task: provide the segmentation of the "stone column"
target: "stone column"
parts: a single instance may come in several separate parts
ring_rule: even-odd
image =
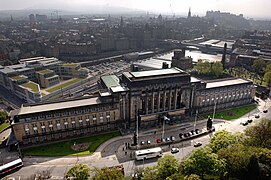
[[[146,109],[146,114],[148,114],[148,99],[149,101],[148,93],[146,93],[145,102],[145,109],[146,107],[145,111]]]
[[[176,110],[177,102],[177,96],[178,90],[176,88],[174,92],[174,98],[173,96],[174,100],[174,110]]]
[[[160,89],[158,90],[157,103],[157,111],[160,112],[160,98],[161,96]]]
[[[152,107],[151,113],[154,113],[154,96],[155,96],[153,91],[152,95],[151,100],[152,105],[151,103],[151,109]]]

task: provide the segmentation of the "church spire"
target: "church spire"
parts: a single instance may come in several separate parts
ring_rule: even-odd
[[[188,17],[186,18],[191,18],[191,7],[189,7]]]

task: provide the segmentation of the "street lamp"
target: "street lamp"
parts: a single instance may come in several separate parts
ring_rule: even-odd
[[[196,124],[197,118],[198,110],[196,110],[195,119],[194,128],[194,132],[195,134]]]
[[[77,159],[76,164],[77,164],[79,160],[78,157],[78,152],[76,152],[76,155]],[[74,142],[74,147],[75,149],[76,142]]]
[[[18,147],[17,148],[19,152],[19,156],[21,159],[21,151],[19,146],[19,142],[18,142],[14,145]]]
[[[216,102],[218,99],[218,97],[215,97],[214,101],[215,99],[214,106],[213,119],[214,121],[216,107]]]

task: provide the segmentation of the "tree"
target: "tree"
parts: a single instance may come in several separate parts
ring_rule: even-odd
[[[210,70],[210,74],[215,76],[218,77],[222,75],[223,73],[223,64],[222,63],[217,61],[218,62],[214,62],[212,65],[212,68]]]
[[[195,70],[200,74],[208,74],[210,70],[210,63],[201,59],[199,59],[195,67],[194,66],[194,70]]]
[[[91,179],[96,180],[124,180],[124,175],[120,170],[115,167],[113,168],[109,168],[108,167],[101,169],[97,168],[93,169],[95,170],[95,174],[93,178]]]
[[[164,157],[160,158],[159,158],[157,167],[158,171],[158,174],[161,179],[165,179],[170,176],[178,172],[178,167],[179,167],[177,159],[174,156],[167,154]]]
[[[168,154],[160,158],[159,159],[157,164],[158,165],[150,168],[151,167],[144,169],[143,178],[141,179],[146,180],[151,180],[155,179],[164,180],[177,180],[180,176],[179,171],[179,167],[177,159],[173,156]]]
[[[246,172],[247,177],[246,179],[250,180],[259,179],[260,175],[260,168],[258,158],[254,153],[251,157],[250,156],[249,162],[246,168],[247,168],[247,174]]]
[[[192,175],[186,176],[185,175],[184,180],[201,180],[200,176],[199,176],[195,174],[190,174]]]
[[[206,75],[210,75],[218,77],[223,74],[223,66],[221,62],[210,62],[199,59],[195,67],[194,66],[194,70],[198,72],[200,74]]]
[[[217,131],[212,137],[210,141],[210,146],[213,152],[215,153],[219,151],[219,150],[223,148],[227,148],[230,145],[237,143],[237,139],[235,135],[233,135],[228,132],[224,130],[220,130],[222,131]]]
[[[254,60],[252,67],[254,71],[258,73],[263,73],[261,72],[265,69],[263,68],[266,67],[266,64],[264,60],[260,58],[257,58],[259,59]]]
[[[266,82],[269,87],[271,86],[271,71],[268,71],[264,74],[264,78],[263,78],[265,82]]]
[[[4,122],[8,117],[8,113],[4,111],[0,111],[0,124],[4,123]]]
[[[183,171],[185,175],[196,174],[201,176],[203,179],[205,175],[218,176],[218,177],[222,176],[224,172],[226,167],[226,163],[224,159],[219,159],[217,154],[213,153],[212,154],[212,149],[209,147],[205,147],[203,148],[199,148],[192,152],[182,163]]]
[[[264,72],[266,72],[271,71],[271,64],[268,64],[264,70]]]
[[[245,130],[245,134],[247,138],[246,137],[246,141],[249,145],[266,148],[271,148],[271,120],[270,120],[266,118],[263,118],[253,126],[249,127]]]
[[[87,165],[83,164],[77,164],[75,165],[66,173],[65,178],[70,179],[74,179],[74,178],[78,180],[85,180],[89,179],[90,175],[90,169]]]

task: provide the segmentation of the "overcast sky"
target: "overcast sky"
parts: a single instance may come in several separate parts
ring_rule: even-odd
[[[267,17],[271,18],[271,0],[0,0],[0,10],[9,10],[32,9],[60,9],[67,10],[84,11],[90,9],[95,5],[99,5],[104,6],[106,10],[110,7],[124,7],[132,9],[142,10],[152,12],[161,13],[165,13],[172,14],[170,13],[181,14],[186,13],[191,6],[192,15],[204,15],[207,10],[219,10],[225,12],[229,12],[237,14],[244,14],[245,17]]]

